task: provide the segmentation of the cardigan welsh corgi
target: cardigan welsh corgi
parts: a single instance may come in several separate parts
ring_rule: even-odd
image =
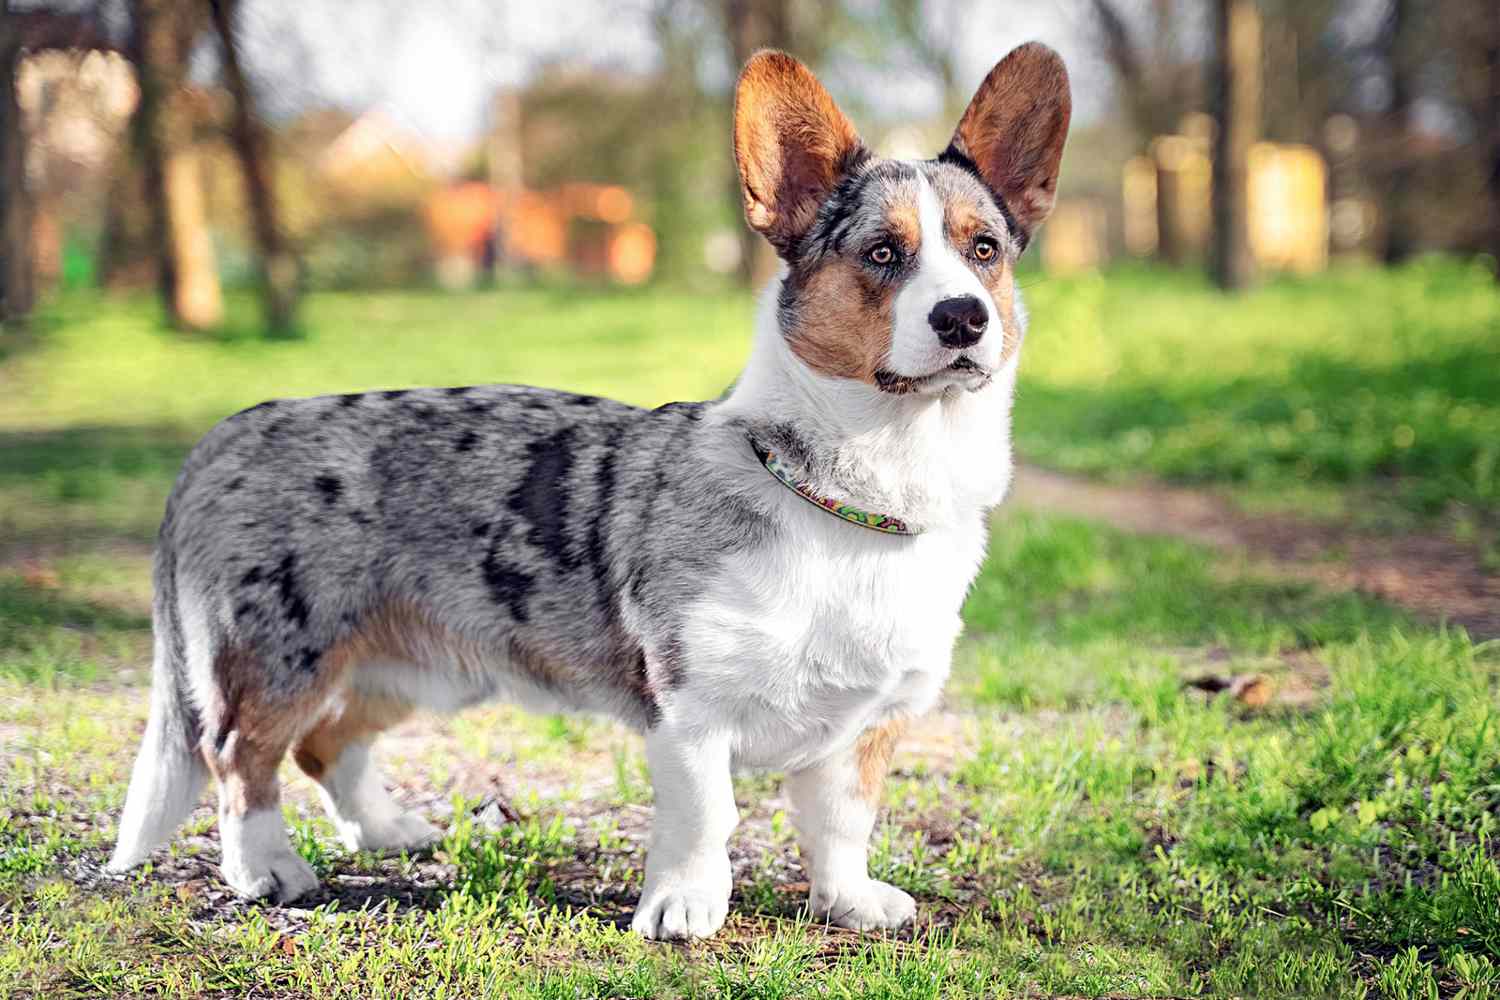
[[[1013,277],[1017,259],[1051,209],[1071,109],[1067,73],[1055,52],[1035,42],[1013,50],[984,79],[945,150],[929,161],[876,157],[808,69],[783,52],[761,51],[745,65],[735,91],[733,145],[748,223],[772,244],[785,265],[762,305],[748,366],[723,398],[645,410],[597,397],[513,385],[401,390],[267,402],[223,420],[189,454],[167,504],[154,562],[154,675],[150,714],[109,866],[119,872],[141,863],[185,818],[210,775],[217,781],[223,879],[242,896],[290,901],[317,889],[317,876],[291,847],[279,803],[278,767],[287,752],[319,786],[331,821],[351,849],[418,850],[440,831],[393,800],[371,753],[375,737],[416,708],[450,711],[498,697],[540,710],[606,712],[643,732],[656,810],[634,930],[652,939],[704,938],[724,924],[732,884],[726,844],[737,822],[732,769],[782,769],[801,842],[814,916],[849,929],[894,929],[915,915],[911,896],[868,875],[866,855],[886,768],[904,727],[935,704],[948,673],[964,598],[985,553],[987,514],[1010,484],[1010,407],[1026,317]]]

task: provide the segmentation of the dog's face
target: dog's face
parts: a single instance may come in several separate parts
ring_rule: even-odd
[[[948,148],[933,161],[892,161],[872,156],[824,89],[804,66],[783,53],[761,52],[747,63],[736,92],[735,149],[748,220],[777,250],[790,268],[778,302],[781,328],[794,354],[814,372],[862,381],[885,393],[937,393],[951,386],[979,389],[1017,353],[1022,332],[1013,279],[1015,261],[1050,210],[1071,107],[1066,72],[1055,52],[1035,43],[1016,49],[990,72],[962,118]]]

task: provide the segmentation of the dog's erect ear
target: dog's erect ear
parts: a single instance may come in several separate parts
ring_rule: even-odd
[[[765,235],[782,256],[787,258],[816,218],[818,207],[844,174],[866,155],[856,131],[807,67],[785,53],[768,50],[759,52],[747,62],[739,78],[735,94],[734,150],[747,219],[752,228]]]
[[[1055,50],[1034,41],[1014,49],[988,73],[962,117],[947,151],[938,158],[968,160],[1023,231],[1018,235],[1023,246],[1054,207],[1060,161],[1072,111],[1067,70]]]

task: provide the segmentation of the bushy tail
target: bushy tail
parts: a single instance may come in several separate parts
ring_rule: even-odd
[[[185,642],[177,609],[174,566],[164,540],[158,552],[155,577],[154,656],[151,704],[146,732],[135,763],[119,827],[118,839],[107,868],[120,873],[140,863],[182,823],[194,807],[209,773],[198,749],[201,727],[196,710],[186,695],[187,671],[184,655]]]

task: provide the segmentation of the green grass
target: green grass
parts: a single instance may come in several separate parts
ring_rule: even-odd
[[[969,604],[946,714],[919,728],[891,783],[871,854],[875,873],[917,894],[924,925],[893,939],[826,931],[798,917],[797,854],[774,777],[737,780],[743,824],[731,921],[718,940],[685,948],[647,944],[622,929],[639,882],[648,789],[638,740],[607,724],[484,709],[433,727],[431,746],[395,750],[393,774],[449,831],[432,859],[382,858],[342,850],[303,781],[286,806],[297,850],[331,879],[355,879],[362,893],[303,913],[227,902],[198,858],[212,852],[213,809],[201,808],[161,863],[175,873],[98,883],[146,707],[150,533],[183,449],[216,417],[266,396],[497,379],[563,385],[646,403],[716,394],[732,377],[748,338],[747,301],[540,291],[468,295],[317,296],[308,307],[308,341],[180,340],[156,331],[149,306],[71,299],[0,365],[15,394],[0,398],[0,990],[0,996],[905,997],[1079,996],[1500,997],[1500,719],[1500,646],[1424,627],[1367,598],[1276,578],[1216,551],[1055,516],[1002,514]],[[1493,343],[1494,293],[1459,267],[1427,264],[1384,278],[1364,271],[1274,285],[1237,304],[1183,279],[1138,274],[1037,284],[1017,421],[1030,454],[1086,471],[1136,470],[1285,491],[1389,489],[1409,511],[1428,509],[1425,491],[1485,509],[1485,479],[1465,472],[1495,439],[1494,366],[1443,362]],[[1279,695],[1260,709],[1184,685],[1205,675],[1263,675]],[[519,817],[484,823],[472,810],[494,774]],[[1318,424],[1284,454],[1274,429],[1310,407]],[[1373,443],[1404,425],[1414,434],[1395,465]],[[1365,407],[1355,383],[1368,384],[1388,406]]]
[[[1491,522],[1500,511],[1500,299],[1490,275],[1459,262],[1427,261],[1393,272],[1357,268],[1306,279],[1280,279],[1240,299],[1225,299],[1194,276],[1137,271],[1068,279],[1033,279],[1026,291],[1033,321],[1024,354],[1015,434],[1021,455],[1041,465],[1117,478],[1145,475],[1230,487],[1245,501],[1360,519],[1433,513],[1456,504]],[[318,295],[307,300],[305,340],[264,341],[241,331],[220,336],[172,337],[160,331],[154,302],[75,295],[52,307],[23,342],[13,337],[0,408],[0,537],[65,542],[150,539],[182,454],[217,419],[267,398],[406,386],[511,381],[553,385],[653,405],[679,398],[714,398],[732,381],[748,349],[751,305],[748,297],[554,288],[451,295],[429,292]]]
[[[1034,323],[1025,348],[1016,424],[1020,452],[1042,465],[1109,476],[1151,474],[1190,482],[1235,484],[1257,495],[1291,499],[1354,489],[1362,503],[1378,497],[1417,512],[1434,512],[1455,501],[1492,513],[1500,510],[1500,293],[1491,274],[1477,266],[1433,259],[1395,271],[1356,268],[1305,279],[1281,278],[1241,298],[1225,298],[1196,276],[1149,271],[1070,280],[1039,280],[1026,291]]]
[[[1249,575],[1201,548],[1120,535],[1085,523],[1030,516],[1004,519],[968,613],[971,632],[951,691],[974,740],[955,760],[903,770],[888,789],[889,814],[873,850],[875,872],[915,892],[935,924],[906,941],[855,938],[799,923],[774,884],[774,864],[737,887],[740,900],[724,940],[687,949],[646,946],[617,929],[612,908],[564,902],[553,883],[639,864],[640,853],[606,830],[589,833],[571,819],[569,798],[538,800],[522,824],[482,829],[459,814],[438,854],[452,873],[429,909],[356,913],[322,908],[296,933],[272,930],[255,907],[203,917],[196,899],[150,881],[101,893],[77,884],[68,874],[102,859],[135,733],[99,721],[120,690],[64,683],[37,705],[35,683],[8,681],[2,724],[16,733],[0,804],[0,898],[12,924],[0,950],[0,979],[47,995],[250,992],[317,997],[328,991],[513,996],[978,996],[997,989],[1038,994],[1119,995],[1424,996],[1427,982],[1490,997],[1500,991],[1500,878],[1492,845],[1500,799],[1500,736],[1494,723],[1500,650],[1413,627],[1382,606]],[[1321,689],[1312,703],[1253,711],[1182,688],[1182,680],[1206,671],[1260,671],[1288,685],[1316,661]],[[322,820],[295,824],[297,846],[324,871],[360,871],[363,863],[335,847]],[[579,740],[566,726],[541,722],[530,738],[565,749]],[[770,861],[793,854],[782,817],[772,822]],[[752,803],[774,795],[774,783],[754,781],[739,790]],[[609,788],[602,809],[622,808]]]

